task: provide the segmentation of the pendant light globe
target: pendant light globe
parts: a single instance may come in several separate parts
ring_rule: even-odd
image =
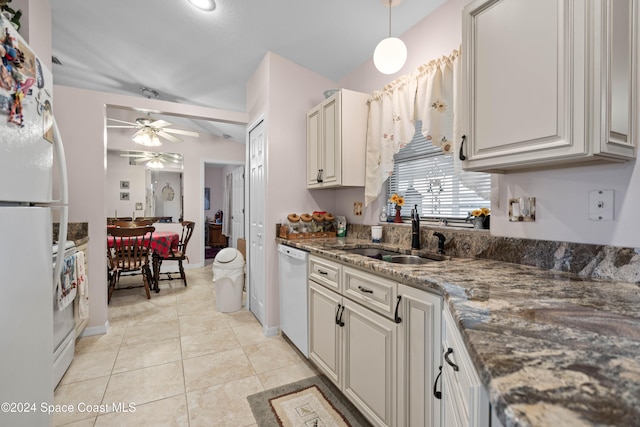
[[[375,66],[382,74],[393,74],[399,71],[403,67],[406,62],[407,56],[407,47],[401,39],[394,37],[388,37],[379,42],[374,51],[373,60]]]
[[[214,0],[188,0],[189,2],[199,9],[200,9],[207,12],[215,10],[216,6],[216,5]]]

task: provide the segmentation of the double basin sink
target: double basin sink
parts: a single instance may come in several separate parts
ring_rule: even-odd
[[[354,248],[352,249],[342,249],[346,252],[365,256],[396,264],[427,264],[433,262],[442,261],[448,258],[440,255],[430,254],[427,256],[422,256],[403,254],[397,252],[375,248]]]

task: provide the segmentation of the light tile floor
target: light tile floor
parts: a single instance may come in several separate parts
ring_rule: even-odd
[[[83,426],[253,426],[257,425],[246,399],[251,394],[312,376],[316,373],[303,356],[282,337],[264,337],[260,324],[250,312],[243,310],[231,313],[222,313],[216,310],[216,300],[210,264],[202,268],[187,270],[188,288],[179,280],[161,281],[160,294],[153,293],[148,301],[142,288],[115,290],[109,306],[110,329],[108,334],[81,338],[77,341],[75,359],[55,391],[55,405],[70,405],[74,412],[54,412],[54,425]],[[105,412],[114,402],[136,411]],[[138,276],[121,279],[121,285],[142,280]]]

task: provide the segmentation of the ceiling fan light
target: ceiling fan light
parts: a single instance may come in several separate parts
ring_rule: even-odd
[[[160,169],[164,168],[164,165],[158,159],[154,159],[150,161],[145,164],[150,168],[155,169]]]
[[[215,10],[216,6],[215,1],[213,0],[188,0],[191,4],[200,9],[204,11],[211,11]]]
[[[160,146],[161,144],[160,140],[154,133],[149,131],[145,131],[137,134],[132,138],[134,142],[146,146]]]
[[[407,57],[407,47],[401,39],[393,37],[388,37],[379,42],[375,49],[373,56],[373,61],[376,68],[383,74],[393,74],[399,71],[405,64]]]

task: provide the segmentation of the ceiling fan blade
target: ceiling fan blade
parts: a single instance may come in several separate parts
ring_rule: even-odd
[[[108,120],[119,123],[127,124],[134,127],[135,127],[139,126],[135,123],[130,122],[117,119],[109,118],[106,119]]]
[[[168,140],[169,141],[176,143],[182,142],[182,140],[170,134],[163,130],[159,130],[155,133],[159,136]]]
[[[199,137],[199,133],[192,131],[176,129],[163,129],[164,132],[189,136],[195,137]]]
[[[150,123],[149,126],[153,128],[161,128],[172,125],[173,124],[164,120],[157,120]]]
[[[145,154],[126,154],[127,153],[119,155],[123,157],[134,158],[145,158],[149,156]]]
[[[136,128],[136,126],[130,125],[107,125],[106,127],[111,129],[114,128],[122,128],[131,129]]]

